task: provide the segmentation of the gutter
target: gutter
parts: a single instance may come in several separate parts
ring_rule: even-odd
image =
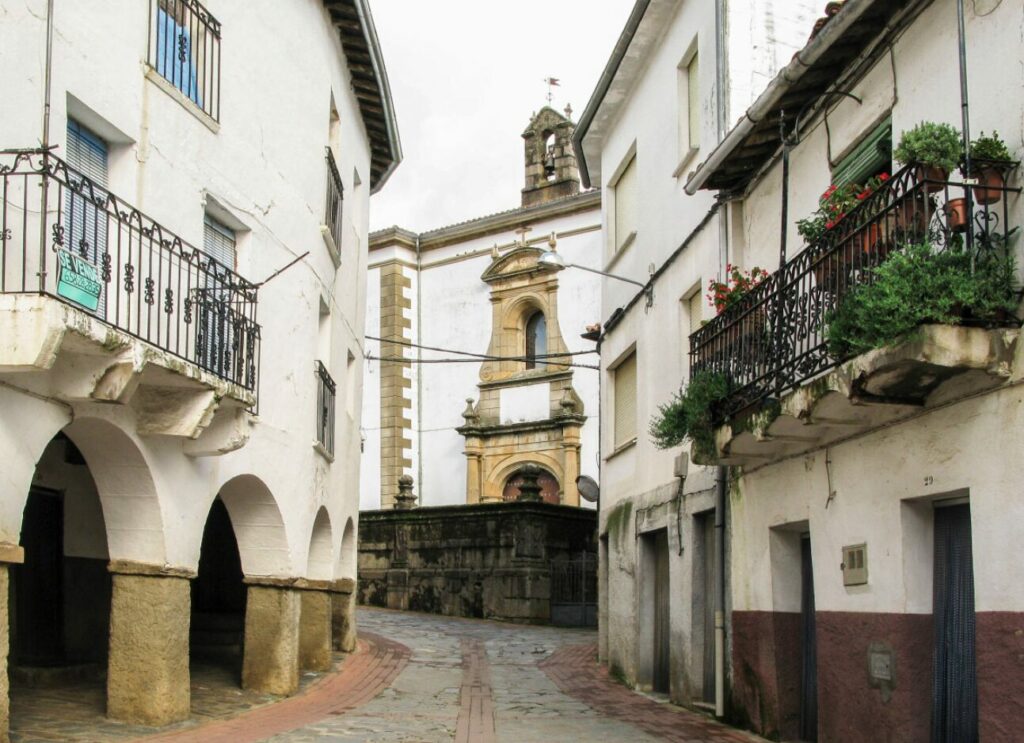
[[[638,29],[651,0],[637,0],[633,9],[592,94],[573,134],[572,142],[583,187],[588,189],[592,187],[582,142],[613,81]]]
[[[383,61],[379,41],[371,13],[367,5],[367,0],[354,0],[354,5],[369,48],[372,67],[380,88],[381,102],[387,124],[387,132],[392,161],[379,177],[376,183],[371,185],[370,194],[375,194],[383,187],[402,160],[403,154],[386,68]]]
[[[847,0],[843,7],[825,26],[820,33],[795,55],[791,62],[782,70],[744,114],[741,120],[698,168],[686,183],[685,192],[692,196],[702,187],[707,180],[738,147],[755,126],[771,113],[788,92],[823,55],[879,0]]]

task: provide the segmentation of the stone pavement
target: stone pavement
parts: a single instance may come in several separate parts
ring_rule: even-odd
[[[360,638],[358,651],[341,659],[334,671],[318,678],[308,674],[298,695],[279,701],[246,693],[224,680],[201,674],[193,677],[193,720],[163,731],[120,725],[102,718],[103,688],[47,693],[33,703],[12,694],[13,741],[106,741],[131,739],[212,743],[348,741],[352,743],[556,743],[576,741],[647,743],[652,741],[750,743],[761,739],[636,693],[616,684],[596,661],[594,631],[517,625],[375,609],[359,609],[357,616]]]

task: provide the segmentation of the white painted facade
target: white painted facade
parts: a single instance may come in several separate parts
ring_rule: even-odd
[[[722,127],[741,115],[766,80],[774,77],[806,39],[817,3],[725,2],[723,59],[717,63],[716,3],[656,1],[638,4],[624,34],[631,37],[621,58],[614,55],[577,129],[577,149],[584,154],[591,184],[603,188],[604,270],[644,281],[654,268],[654,304],[649,309],[627,284],[603,281],[602,314],[608,322],[601,348],[603,410],[614,409],[615,367],[635,352],[637,366],[636,439],[615,446],[614,424],[606,417],[602,430],[599,614],[600,657],[630,682],[648,690],[655,686],[652,629],[654,555],[649,538],[667,534],[669,603],[669,694],[678,704],[701,702],[705,636],[699,626],[696,581],[705,558],[696,526],[714,515],[714,469],[691,465],[684,485],[675,477],[675,459],[685,448],[659,451],[647,435],[649,421],[688,376],[688,335],[715,312],[704,298],[709,280],[718,276],[727,252],[721,240],[731,211],[716,207],[712,193],[685,194],[686,178],[722,138]],[[615,251],[615,187],[623,169],[634,155],[638,174],[637,236],[626,248]],[[679,130],[689,111],[680,76],[696,50],[699,58],[699,146],[682,151]],[[726,88],[722,96],[716,91],[720,63]],[[627,308],[622,316],[610,320],[619,307]]]
[[[599,202],[591,198],[587,207],[569,215],[538,218],[512,211],[421,234],[421,242],[440,240],[446,244],[416,253],[415,247],[394,246],[370,250],[366,321],[367,335],[379,337],[379,266],[398,260],[411,286],[404,291],[412,306],[403,311],[412,324],[406,331],[408,341],[417,345],[486,355],[491,337],[491,288],[480,278],[493,261],[495,247],[502,256],[520,244],[519,226],[531,227],[526,243],[547,250],[550,233],[556,235],[558,252],[569,262],[599,269],[601,246]],[[407,374],[412,385],[404,392],[410,402],[409,457],[412,464],[403,473],[414,478],[419,506],[466,504],[466,473],[465,438],[455,430],[463,424],[467,397],[479,401],[480,361],[463,355],[463,363],[417,363],[434,359],[460,358],[447,351],[407,348],[404,355],[413,361]],[[558,274],[558,318],[565,343],[572,354],[594,351],[594,342],[580,338],[587,325],[600,322],[599,276],[576,269],[566,269]],[[363,510],[381,508],[380,482],[373,474],[381,470],[379,373],[383,362],[373,359],[366,360],[363,414],[364,456],[360,506]],[[597,478],[598,382],[596,370],[575,367],[571,384],[583,402],[586,419],[582,432],[581,473]],[[502,421],[540,420],[550,417],[546,383],[502,389]],[[367,356],[379,358],[395,352],[394,345],[367,339]],[[596,354],[576,356],[577,363],[596,365]],[[500,219],[498,228],[487,228],[487,221]]]

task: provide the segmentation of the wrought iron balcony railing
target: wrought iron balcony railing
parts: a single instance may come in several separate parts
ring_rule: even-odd
[[[344,193],[342,181],[332,151],[327,147],[326,158],[328,172],[325,213],[325,223],[328,228],[336,250],[340,253],[342,244],[342,213]]]
[[[258,288],[51,154],[36,150],[0,152],[2,199],[0,206],[0,294],[46,294],[85,311],[111,326],[255,393],[258,383],[260,327],[256,320]]]
[[[830,355],[826,341],[827,317],[850,291],[873,280],[873,269],[902,246],[927,240],[940,251],[957,245],[977,253],[1005,248],[1009,236],[1010,196],[1021,193],[1019,188],[1006,188],[1004,176],[998,188],[974,186],[968,202],[968,185],[961,181],[931,179],[919,169],[907,167],[899,171],[826,234],[822,240],[806,248],[733,305],[690,336],[690,357],[693,373],[705,371],[726,375],[733,390],[720,415],[728,416],[771,396],[775,397],[848,360]]]

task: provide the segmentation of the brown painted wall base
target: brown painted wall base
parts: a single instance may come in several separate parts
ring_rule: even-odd
[[[819,740],[849,743],[926,743],[930,738],[933,643],[932,615],[819,611],[817,617]],[[800,615],[793,613],[759,612],[734,612],[732,616],[733,654],[731,714],[734,721],[770,738],[795,739],[798,733],[800,677]],[[1024,613],[978,612],[976,637],[980,740],[1007,743],[1020,740],[1024,717]],[[872,646],[892,650],[894,679],[889,694],[869,680],[869,650]]]

